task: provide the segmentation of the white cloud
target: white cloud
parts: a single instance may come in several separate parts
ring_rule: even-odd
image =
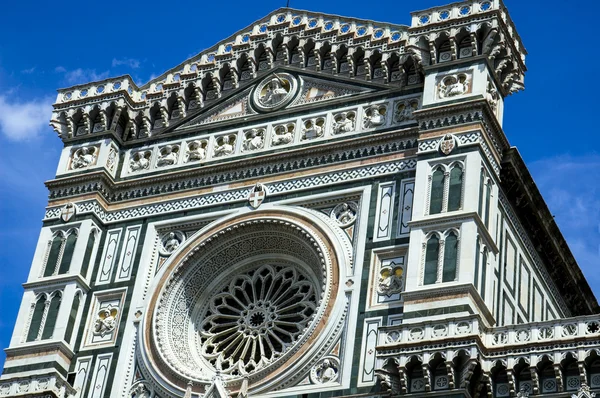
[[[3,135],[10,140],[15,141],[24,141],[35,137],[47,127],[51,116],[53,100],[50,98],[39,99],[26,102],[13,101],[4,95],[0,95],[0,129]]]
[[[66,83],[70,85],[74,85],[96,81],[103,80],[109,77],[110,72],[106,71],[98,73],[95,69],[87,69],[79,68],[72,70],[68,70],[62,66],[58,66],[54,69],[56,73],[60,73],[64,74],[64,79]]]
[[[35,65],[34,67],[32,67],[28,69],[21,70],[21,73],[26,74],[32,74],[36,69]]]
[[[119,59],[113,58],[112,63],[112,67],[115,67],[123,65],[127,66],[133,69],[136,69],[140,67],[140,61],[136,59],[130,58],[125,58]]]
[[[97,73],[95,69],[85,69],[79,68],[74,70],[65,72],[65,79],[68,84],[78,84],[85,83],[102,80],[106,79],[109,75],[109,71]]]
[[[600,154],[592,154],[584,156],[576,157],[568,155],[536,161],[530,165],[530,169],[539,188],[546,201],[570,248],[596,294],[600,298],[600,276],[596,270],[600,262],[600,181],[597,176],[600,169]]]

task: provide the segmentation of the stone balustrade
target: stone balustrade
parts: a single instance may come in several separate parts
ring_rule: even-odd
[[[409,323],[379,328],[376,355],[377,373],[383,387],[397,394],[458,389],[469,391],[473,397],[475,390],[486,392],[476,396],[510,397],[519,394],[554,394],[576,392],[587,385],[593,390],[600,390],[600,315],[561,319],[550,321],[499,327],[487,327],[477,315],[452,319]]]
[[[67,398],[74,397],[78,391],[73,388],[57,373],[53,373],[43,375],[37,374],[26,377],[11,378],[10,381],[4,381],[0,378],[0,397],[38,397]]]

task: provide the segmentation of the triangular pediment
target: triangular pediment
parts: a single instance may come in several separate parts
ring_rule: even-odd
[[[254,92],[271,79],[286,72],[278,70],[255,79],[250,85],[239,89],[239,93],[232,92],[223,102],[214,105],[206,104],[202,109],[191,115],[175,129],[176,131],[188,129],[260,114],[270,114],[269,110],[262,109],[257,102],[258,95]],[[297,88],[289,102],[276,110],[295,109],[316,104],[323,104],[329,101],[369,93],[382,88],[375,86],[367,86],[365,82],[357,81],[344,82],[339,80],[335,80],[330,76],[324,73],[324,77],[299,74],[293,74],[296,81]]]
[[[362,86],[340,83],[329,80],[321,79],[305,76],[301,77],[303,84],[298,97],[289,106],[290,108],[312,103],[320,102],[369,92],[374,90],[373,89]]]
[[[256,113],[251,107],[249,103],[250,99],[249,97],[252,90],[252,87],[245,89],[239,94],[221,104],[211,107],[207,107],[200,111],[200,113],[193,117],[188,121],[181,125],[177,130],[209,124],[228,120],[251,115]]]

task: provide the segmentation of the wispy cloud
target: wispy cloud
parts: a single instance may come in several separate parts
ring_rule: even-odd
[[[35,65],[34,67],[32,67],[28,69],[21,70],[21,73],[26,74],[30,74],[34,73],[34,72],[36,69]]]
[[[597,271],[600,261],[600,183],[597,177],[597,172],[600,168],[600,153],[577,157],[566,155],[537,161],[529,165],[536,182],[568,243],[570,248],[596,294],[600,298],[600,276]]]
[[[51,116],[53,102],[51,98],[46,98],[23,102],[17,100],[13,100],[4,95],[0,95],[0,130],[3,135],[10,140],[15,141],[23,141],[31,139],[39,135],[42,130],[47,127]]]
[[[64,74],[64,79],[67,84],[72,85],[80,84],[95,81],[103,80],[109,77],[110,72],[106,71],[98,73],[95,69],[87,69],[79,68],[72,70],[68,70],[60,65],[55,68],[55,72]]]
[[[113,58],[112,63],[112,67],[116,67],[122,65],[127,66],[133,69],[136,69],[140,67],[140,61],[136,59],[130,58],[123,58],[119,59]]]

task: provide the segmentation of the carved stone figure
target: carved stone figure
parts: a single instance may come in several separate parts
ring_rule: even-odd
[[[117,322],[116,318],[118,313],[118,309],[116,308],[109,307],[101,309],[97,315],[97,318],[94,325],[94,335],[102,337],[112,332],[116,328]]]
[[[443,79],[440,83],[439,88],[439,97],[443,99],[458,96],[464,94],[468,91],[469,84],[467,75],[462,74],[455,76],[448,76]]]
[[[150,398],[151,394],[151,393],[148,389],[144,383],[139,383],[133,387],[130,392],[131,398]]]
[[[148,169],[150,164],[150,160],[151,152],[147,151],[148,152],[139,152],[134,154],[130,161],[130,171],[135,171]]]
[[[339,134],[354,131],[355,127],[354,118],[355,114],[352,112],[342,112],[334,117],[333,128],[333,134]]]
[[[296,125],[291,124],[287,126],[281,125],[275,127],[274,132],[272,139],[272,145],[275,146],[280,145],[284,145],[293,142],[294,138],[293,133]]]
[[[493,84],[489,81],[487,86],[486,93],[486,98],[491,107],[494,114],[497,110],[499,98],[499,95]]]
[[[338,371],[333,365],[331,359],[324,359],[320,365],[317,365],[316,372],[316,381],[323,384],[335,381],[338,376]]]
[[[346,202],[338,205],[332,210],[331,214],[331,218],[335,220],[342,227],[346,227],[353,223],[356,219],[357,213],[357,207],[356,203],[352,202]]]
[[[403,270],[400,266],[393,269],[386,267],[381,270],[378,285],[378,290],[379,294],[390,296],[390,295],[402,292],[403,286]]]
[[[216,144],[214,152],[215,156],[222,156],[232,154],[234,151],[234,147],[230,142],[230,137],[228,136],[224,136],[221,140],[221,144]]]
[[[321,137],[325,134],[322,125],[323,121],[320,119],[311,119],[304,122],[303,134],[302,139],[312,139]],[[321,122],[321,124],[318,123]]]
[[[96,160],[96,151],[97,153],[96,147],[82,147],[75,152],[71,163],[71,169],[78,169],[85,168],[89,166],[94,164]]]
[[[374,106],[370,108],[365,112],[365,117],[364,124],[365,128],[372,128],[380,126],[385,124],[385,115],[381,111],[380,107]]]
[[[394,117],[397,123],[399,123],[413,119],[413,112],[416,108],[416,104],[407,102],[398,104]]]
[[[282,101],[284,97],[289,93],[284,87],[284,82],[282,79],[275,75],[269,83],[265,93],[259,99],[261,103],[266,106],[272,106],[277,104]]]
[[[178,249],[178,248],[182,242],[175,232],[171,232],[163,238],[163,245],[164,251],[170,254],[171,253]]]
[[[252,129],[246,133],[246,138],[243,143],[243,151],[250,151],[259,149],[263,148],[264,142],[264,129]]]
[[[179,146],[174,146],[168,145],[160,149],[160,153],[159,157],[157,161],[157,166],[160,167],[165,166],[172,165],[176,163],[178,158],[178,154]]]
[[[206,156],[206,142],[200,141],[193,141],[188,144],[187,161],[188,162],[205,160]]]

